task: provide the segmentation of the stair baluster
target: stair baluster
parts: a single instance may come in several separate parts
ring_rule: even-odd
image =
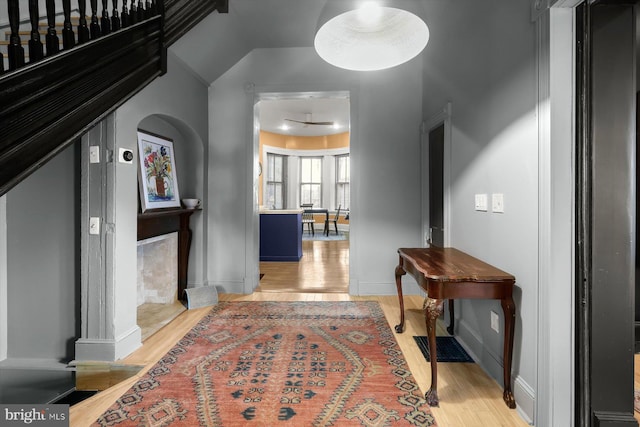
[[[137,15],[137,21],[140,22],[144,20],[145,18],[145,14],[144,5],[142,0],[139,0],[138,2]]]
[[[152,17],[151,4],[152,3],[148,0],[145,3],[145,15],[144,13],[145,19],[148,19]]]
[[[121,27],[124,28],[128,27],[130,24],[130,18],[127,5],[127,0],[123,0],[123,5],[121,15]]]
[[[29,49],[29,62],[32,63],[44,59],[44,52],[39,31],[39,9],[37,0],[29,0],[28,4],[29,8],[30,21],[31,25],[30,39],[28,43]]]
[[[91,17],[90,30],[90,35],[92,40],[99,38],[101,34],[100,31],[100,27],[98,22],[97,11],[97,0],[91,0],[90,2],[92,13]]]
[[[24,50],[21,44],[21,40],[19,34],[19,0],[8,0],[8,10],[11,32],[10,39],[10,43],[8,47],[9,67],[10,70],[14,70],[23,66],[25,62],[24,55]]]
[[[156,0],[152,0],[151,3],[151,10],[150,15],[152,16],[156,16],[158,13],[158,9],[157,2]]]
[[[108,8],[108,0],[102,0],[102,16],[100,21],[101,25],[101,35],[106,35],[110,33],[111,31],[111,22],[109,17]]]
[[[46,56],[51,56],[59,52],[59,38],[57,35],[55,19],[55,0],[46,0],[46,12],[47,16],[48,30],[45,38],[46,42]]]
[[[63,0],[63,7],[64,21],[62,33],[63,39],[63,49],[67,50],[73,48],[75,45],[75,35],[73,32],[71,21],[71,7],[70,0]]]
[[[80,16],[79,20],[78,29],[78,44],[82,44],[88,42],[90,39],[90,34],[89,29],[87,25],[86,14],[86,0],[78,0],[78,7]]]
[[[116,0],[112,1],[113,5],[112,16],[111,21],[112,31],[116,31],[120,29],[121,27],[121,23],[118,10],[118,1]]]
[[[129,17],[130,15],[130,24],[133,25],[137,23],[138,22],[138,18],[137,7],[135,1],[136,0],[131,0],[130,12]]]

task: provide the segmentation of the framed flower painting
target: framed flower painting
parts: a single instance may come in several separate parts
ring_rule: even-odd
[[[139,176],[140,195],[142,212],[152,209],[180,207],[180,201],[175,163],[175,156],[172,140],[138,130]]]

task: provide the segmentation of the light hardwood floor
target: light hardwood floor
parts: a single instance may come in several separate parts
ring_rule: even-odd
[[[640,390],[640,354],[636,353],[634,356],[634,389],[636,390]],[[640,423],[640,413],[634,411],[634,416],[636,420]]]
[[[439,363],[438,368],[438,388],[441,406],[431,409],[440,427],[510,427],[527,426],[516,410],[508,409],[502,399],[502,387],[473,363]],[[342,301],[373,300],[380,304],[392,330],[394,325],[398,323],[400,315],[397,296],[381,296],[361,297],[335,292],[323,293],[316,289],[310,292],[303,285],[296,289],[295,282],[313,284],[311,276],[315,276],[316,284],[329,277],[341,283],[348,284],[348,269],[336,268],[341,261],[336,259],[341,252],[333,247],[312,245],[319,256],[313,273],[305,271],[301,280],[298,266],[281,264],[276,270],[284,277],[289,276],[286,292],[255,292],[250,295],[222,294],[218,297],[222,301]],[[186,333],[208,312],[209,307],[185,311],[169,324],[146,340],[141,348],[119,363],[145,366],[140,372],[128,379],[117,384],[70,408],[70,425],[75,427],[88,426],[95,420],[142,375],[151,367]],[[423,393],[427,391],[430,383],[429,367],[412,337],[416,335],[427,335],[421,307],[424,299],[418,296],[405,296],[406,318],[405,332],[401,334],[394,333],[411,370]]]

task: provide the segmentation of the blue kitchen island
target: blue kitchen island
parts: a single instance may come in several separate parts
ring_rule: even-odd
[[[291,210],[260,210],[260,261],[299,261],[302,256],[302,209],[295,209]]]

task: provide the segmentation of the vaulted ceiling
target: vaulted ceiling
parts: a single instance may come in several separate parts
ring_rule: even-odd
[[[212,83],[252,50],[262,48],[312,47],[318,20],[328,0],[229,0],[229,14],[212,13],[172,46],[170,51],[192,70],[207,86]],[[260,113],[261,129],[276,133],[311,136],[331,134],[348,131],[349,117],[349,102],[346,98],[302,97],[298,97],[294,100],[261,102]],[[306,121],[309,117],[314,121],[333,121],[340,124],[339,128],[327,126],[307,125],[289,122],[290,126],[288,130],[281,129],[285,118]]]

